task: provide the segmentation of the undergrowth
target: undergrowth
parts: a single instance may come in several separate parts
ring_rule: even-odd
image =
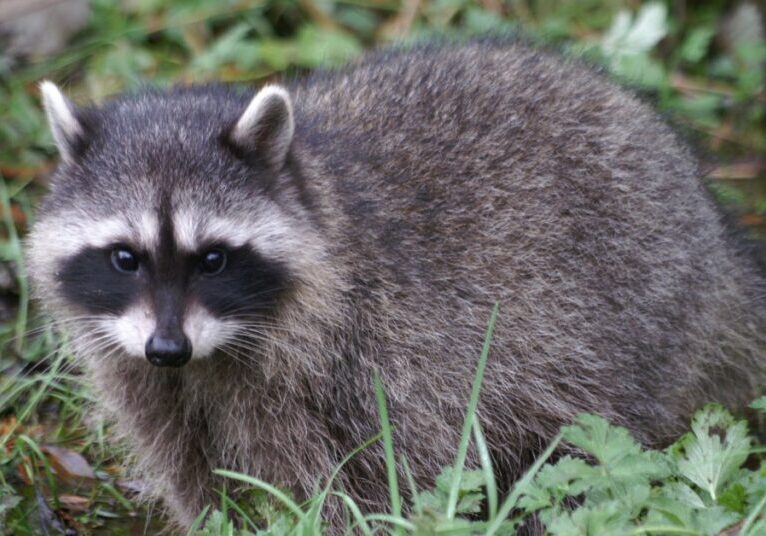
[[[721,406],[711,404],[698,412],[693,419],[690,432],[665,450],[644,450],[624,428],[612,426],[599,416],[582,414],[574,425],[566,427],[537,461],[546,460],[559,441],[577,448],[584,456],[565,455],[554,462],[534,465],[500,505],[489,464],[477,470],[445,468],[432,490],[411,490],[410,516],[383,514],[362,515],[350,497],[336,491],[348,508],[349,522],[345,532],[358,531],[366,535],[399,529],[414,534],[514,534],[517,528],[534,516],[544,525],[546,534],[561,536],[603,535],[715,535],[725,533],[753,536],[766,534],[766,467],[758,454],[765,450],[748,435],[745,421],[738,421]],[[224,512],[216,509],[202,524],[202,515],[191,534],[265,535],[322,534],[324,527],[318,514],[328,495],[328,489],[301,506],[260,480],[241,474],[219,471],[223,475],[270,494],[279,509],[275,515],[272,502],[269,527],[259,529],[254,518],[248,518],[248,528],[238,530]],[[474,439],[480,446],[483,441],[479,426],[474,422]],[[449,499],[456,485],[458,502],[455,508]],[[485,511],[486,519],[476,519],[476,515]],[[749,458],[756,467],[751,468],[745,463]],[[766,399],[756,401],[763,408]]]

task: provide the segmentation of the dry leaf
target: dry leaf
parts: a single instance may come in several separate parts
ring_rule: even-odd
[[[140,494],[148,491],[149,488],[145,482],[140,480],[133,480],[119,479],[115,482],[117,486],[124,491],[134,494]]]
[[[95,474],[92,468],[82,455],[72,450],[60,447],[50,446],[41,446],[41,450],[48,455],[48,459],[55,471],[57,475],[65,479],[79,480],[86,479],[91,480],[95,479]]]
[[[88,498],[76,495],[66,494],[62,494],[58,496],[58,501],[61,507],[67,510],[77,512],[87,512],[90,506],[90,501]]]
[[[762,225],[764,222],[764,216],[759,214],[744,214],[740,219],[741,224],[746,227],[751,226]]]
[[[753,179],[758,177],[762,172],[766,171],[766,165],[760,162],[754,161],[749,162],[740,162],[729,165],[719,166],[707,176],[712,179]]]

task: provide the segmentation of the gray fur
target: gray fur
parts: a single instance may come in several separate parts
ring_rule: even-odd
[[[67,321],[93,384],[142,473],[180,526],[188,526],[221,484],[209,471],[223,467],[255,475],[307,498],[346,454],[380,429],[370,378],[378,369],[388,392],[397,452],[406,456],[420,486],[427,486],[454,457],[467,399],[491,308],[498,301],[501,308],[478,411],[502,484],[510,485],[562,426],[580,412],[594,412],[633,431],[647,445],[663,445],[681,432],[692,410],[713,399],[735,409],[753,396],[763,379],[766,329],[762,278],[750,256],[731,238],[700,180],[696,161],[682,142],[644,103],[583,65],[518,44],[473,44],[377,53],[338,73],[320,73],[287,86],[294,107],[295,131],[284,168],[255,177],[245,160],[231,160],[219,146],[220,135],[238,119],[252,97],[216,86],[123,97],[101,108],[79,111],[91,139],[78,160],[60,167],[30,240],[31,273],[40,299],[57,319]],[[248,222],[278,209],[290,237],[273,253],[289,266],[294,289],[279,303],[274,328],[263,328],[259,344],[237,361],[220,354],[177,369],[158,369],[141,360],[93,352],[88,329],[79,325],[44,260],[50,246],[40,240],[46,224],[80,216],[87,221],[157,208],[158,198],[197,213]],[[340,474],[340,483],[368,509],[384,510],[388,499],[382,448],[377,444],[356,456]]]

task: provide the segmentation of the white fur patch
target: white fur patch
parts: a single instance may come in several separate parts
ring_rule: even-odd
[[[286,108],[289,120],[285,126],[287,129],[285,135],[291,139],[294,131],[293,111],[290,97],[288,92],[280,86],[274,85],[265,85],[254,97],[238,121],[232,133],[233,137],[238,140],[246,140],[253,130],[258,124],[264,115],[265,107],[271,99],[279,99]]]
[[[291,100],[288,92],[283,87],[272,85],[267,85],[260,90],[251,101],[232,131],[231,138],[234,143],[241,147],[256,151],[263,150],[266,157],[272,166],[279,169],[283,164],[294,135],[294,116]],[[285,114],[285,118],[276,125],[272,124],[270,116],[273,111],[281,112],[283,107]],[[258,147],[259,141],[268,140],[265,147]]]
[[[131,307],[118,317],[105,317],[102,321],[102,330],[121,346],[128,356],[145,359],[145,345],[156,329],[156,319],[151,307],[145,303]],[[185,314],[183,328],[184,333],[192,343],[192,359],[203,359],[208,357],[218,348],[227,343],[236,330],[235,323],[217,319],[200,306],[192,305]]]
[[[150,307],[144,304],[141,304],[130,308],[114,320],[105,320],[106,328],[120,344],[124,349],[127,354],[133,357],[145,358],[145,347],[147,342],[155,330],[156,322],[154,315]]]
[[[142,250],[151,251],[156,245],[158,241],[158,218],[152,213],[148,212],[141,215],[136,222],[132,222],[125,218],[118,216],[97,220],[85,217],[80,214],[69,214],[42,222],[36,225],[32,232],[35,241],[39,240],[44,242],[47,250],[55,256],[59,253],[66,256],[73,255],[87,247],[102,248],[112,244],[123,243]]]
[[[125,244],[138,250],[151,251],[158,243],[159,230],[157,216],[151,212],[140,214],[137,220],[131,221],[119,215],[103,219],[94,219],[89,214],[78,211],[71,211],[52,218],[47,218],[36,223],[28,237],[28,260],[32,268],[31,272],[48,280],[54,280],[56,273],[63,262],[88,247],[105,248],[112,244]]]
[[[199,245],[199,228],[201,224],[201,216],[187,209],[183,209],[175,212],[173,216],[173,228],[175,241],[178,248],[187,252],[197,252]]]
[[[147,251],[154,251],[159,245],[159,221],[156,213],[147,211],[147,212],[142,213],[135,226],[138,236],[138,243]]]
[[[200,306],[191,305],[184,316],[183,332],[190,339],[192,347],[192,359],[203,359],[208,357],[218,348],[224,345],[234,333],[235,327],[232,323],[217,319]],[[156,329],[156,321],[151,307],[143,304],[131,308],[117,318],[104,320],[104,328],[122,347],[129,356],[145,358],[145,347],[147,342]]]
[[[75,117],[73,107],[55,84],[49,81],[43,81],[40,86],[43,102],[50,128],[62,158],[71,162],[72,156],[72,144],[77,137],[83,134],[82,127]]]
[[[275,260],[286,260],[295,249],[302,246],[294,232],[294,225],[290,224],[284,214],[275,207],[264,207],[258,212],[262,215],[244,220],[237,220],[229,218],[212,217],[203,218],[185,210],[178,211],[174,214],[173,221],[176,242],[181,249],[192,252],[198,252],[202,244],[225,243],[232,247],[240,247],[248,243],[261,254]]]
[[[188,309],[185,315],[183,328],[186,335],[190,340],[192,345],[192,359],[200,359],[208,357],[213,353],[215,349],[226,343],[233,333],[233,326],[227,322],[216,318],[200,306],[192,305]]]

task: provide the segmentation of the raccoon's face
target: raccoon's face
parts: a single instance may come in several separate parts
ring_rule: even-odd
[[[284,89],[265,87],[249,103],[239,95],[221,88],[179,89],[169,93],[152,93],[113,102],[100,109],[77,110],[50,82],[41,86],[51,128],[63,159],[29,238],[30,273],[39,293],[53,315],[85,341],[85,353],[120,354],[148,359],[153,365],[174,367],[221,352],[231,354],[242,348],[252,348],[301,274],[300,260],[311,250],[310,228],[302,216],[302,188],[288,161],[294,128],[291,103]]]

